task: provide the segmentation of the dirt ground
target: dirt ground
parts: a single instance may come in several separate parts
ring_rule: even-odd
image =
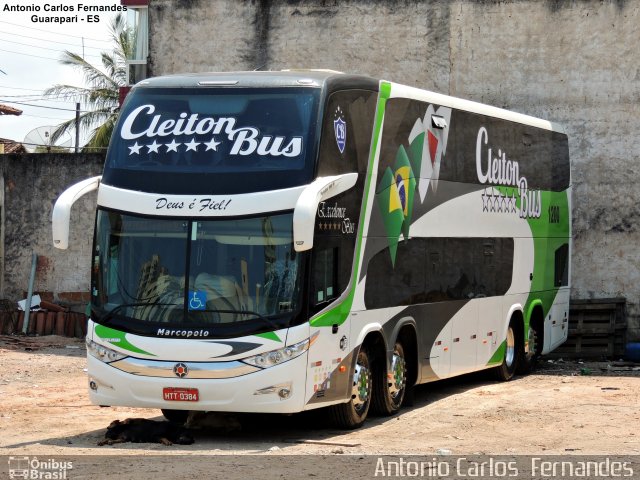
[[[417,387],[414,406],[403,409],[400,415],[386,418],[370,418],[362,429],[347,432],[328,426],[320,411],[289,416],[249,415],[240,416],[241,430],[232,432],[213,428],[196,431],[194,445],[126,444],[98,447],[97,442],[104,437],[105,429],[113,420],[134,417],[162,419],[159,410],[94,407],[88,402],[84,343],[80,340],[51,336],[47,337],[0,337],[0,455],[241,455],[248,454],[285,455],[393,455],[408,454],[427,455],[448,454],[545,455],[556,454],[639,455],[640,448],[640,367],[612,362],[582,363],[544,360],[535,374],[518,377],[507,383],[494,382],[485,374],[477,374]]]

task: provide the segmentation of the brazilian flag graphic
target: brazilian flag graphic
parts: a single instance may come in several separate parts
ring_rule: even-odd
[[[376,199],[381,212],[388,240],[392,264],[395,266],[397,247],[400,233],[408,240],[413,207],[414,196],[416,184],[416,175],[419,170],[421,162],[424,134],[420,134],[411,144],[408,152],[402,144],[397,150],[395,162],[392,167],[387,167],[378,186],[376,193]]]

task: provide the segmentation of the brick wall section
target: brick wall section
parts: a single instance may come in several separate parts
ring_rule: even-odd
[[[246,0],[187,1],[155,0],[150,3],[150,67],[153,75],[192,72],[295,68],[327,68],[378,77],[502,107],[559,122],[567,128],[573,165],[574,249],[572,263],[573,296],[578,298],[627,297],[631,337],[640,338],[640,189],[636,187],[640,149],[640,49],[640,2],[617,0],[534,0],[430,0]]]
[[[105,156],[97,154],[24,154],[20,155],[0,155],[0,174],[4,182],[3,223],[4,244],[2,288],[1,297],[14,301],[21,299],[28,288],[32,250],[38,254],[36,274],[35,291],[43,294],[44,298],[80,304],[87,303],[90,278],[90,262],[96,203],[96,192],[82,198],[72,207],[69,250],[58,250],[53,247],[51,225],[52,209],[55,201],[66,188],[83,179],[101,174]]]

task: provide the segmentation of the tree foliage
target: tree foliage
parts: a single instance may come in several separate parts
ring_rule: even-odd
[[[110,26],[111,37],[114,42],[113,52],[101,52],[102,69],[87,62],[81,55],[66,50],[59,62],[79,70],[83,73],[86,87],[67,85],[56,85],[46,90],[43,95],[81,102],[81,111],[79,121],[79,128],[83,131],[90,131],[89,139],[82,149],[83,152],[91,152],[100,151],[108,146],[119,112],[119,88],[126,85],[126,60],[132,52],[135,39],[126,25],[123,14],[117,14],[112,20]],[[52,141],[56,141],[60,136],[75,129],[76,120],[74,118],[60,124],[52,134]]]

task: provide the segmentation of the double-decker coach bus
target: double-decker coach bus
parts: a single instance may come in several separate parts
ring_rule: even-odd
[[[390,82],[326,71],[286,71],[184,75],[152,78],[135,85],[125,101],[108,150],[103,175],[74,184],[57,200],[53,215],[54,245],[67,248],[71,204],[84,193],[98,188],[91,284],[91,310],[87,338],[90,397],[93,404],[160,408],[169,419],[185,418],[190,410],[290,413],[327,406],[337,424],[351,429],[364,423],[370,409],[386,415],[398,411],[413,385],[489,368],[504,380],[530,368],[537,356],[553,350],[567,338],[571,241],[571,188],[567,137],[562,128],[547,121]]]

